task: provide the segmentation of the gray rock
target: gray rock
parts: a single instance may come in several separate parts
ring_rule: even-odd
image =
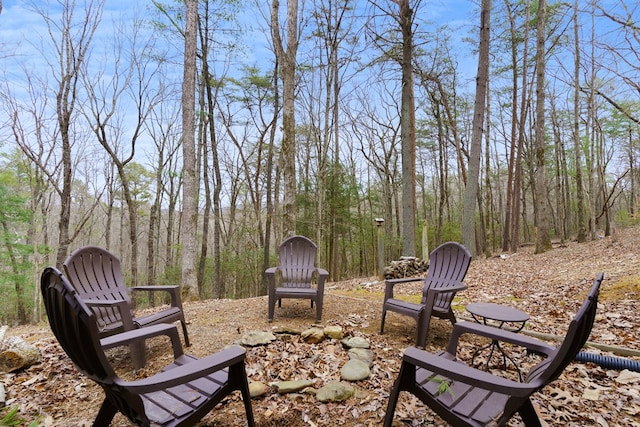
[[[308,380],[294,380],[292,381],[284,381],[275,383],[274,385],[277,389],[279,394],[294,393],[302,390],[313,385],[312,381]]]
[[[259,382],[253,382],[249,383],[249,392],[251,397],[253,398],[258,397],[264,395],[269,391],[270,387],[267,385],[263,383]]]
[[[341,379],[349,381],[357,381],[367,379],[370,375],[370,369],[367,363],[357,359],[351,359],[342,367],[341,372]]]
[[[348,351],[348,355],[350,359],[355,359],[360,360],[365,363],[372,368],[374,359],[374,354],[371,350],[363,348],[353,348]]]
[[[264,345],[268,344],[276,339],[274,335],[270,332],[257,331],[253,331],[244,334],[241,339],[241,343],[246,346],[251,346],[251,347],[255,346]]]
[[[312,344],[316,344],[322,342],[325,338],[324,334],[323,329],[314,327],[306,330],[301,333],[301,338],[306,342]]]
[[[323,331],[326,336],[332,339],[336,339],[339,340],[343,338],[343,330],[341,326],[337,326],[329,325],[331,326],[326,326]]]
[[[291,327],[285,326],[278,326],[280,327],[273,328],[272,331],[274,334],[279,335],[283,334],[290,335],[300,335],[300,330]]]
[[[347,399],[352,396],[355,392],[355,388],[351,385],[336,381],[332,381],[327,384],[323,387],[317,390],[316,395],[316,399],[321,402],[343,401]]]
[[[365,338],[359,337],[348,337],[350,338],[346,338],[341,341],[342,345],[347,348],[363,348],[368,349],[370,346],[369,342]]]

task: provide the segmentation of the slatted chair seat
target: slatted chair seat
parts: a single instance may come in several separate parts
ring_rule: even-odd
[[[244,404],[248,426],[254,426],[254,421],[244,361],[246,353],[243,347],[233,346],[201,359],[183,353],[176,326],[172,324],[158,324],[113,335],[100,339],[95,314],[79,297],[64,275],[53,267],[46,268],[41,277],[41,290],[50,326],[60,344],[81,373],[101,386],[106,394],[93,426],[109,426],[116,413],[120,412],[137,426],[192,426],[200,420],[233,391],[240,391]],[[133,381],[125,381],[116,374],[105,355],[104,349],[120,346],[163,335],[170,338],[175,360],[158,373],[147,378]]]
[[[463,281],[471,262],[471,254],[464,246],[456,242],[446,242],[439,246],[431,252],[428,270],[426,278],[415,278],[415,277],[385,280],[385,294],[381,319],[380,334],[383,334],[387,310],[411,317],[416,321],[416,346],[425,347],[431,316],[449,320],[455,326],[456,318],[451,306],[454,297],[457,292],[467,288]],[[398,284],[420,281],[424,282],[421,303],[414,303],[394,298],[394,289]]]
[[[558,378],[584,345],[589,337],[595,319],[599,289],[604,276],[601,272],[596,278],[586,299],[570,324],[563,342],[556,347],[530,337],[510,331],[471,322],[456,323],[445,353],[433,354],[417,348],[408,348],[404,353],[400,371],[391,392],[384,422],[385,427],[391,427],[400,391],[406,391],[415,395],[444,420],[453,426],[484,426],[488,425],[503,426],[518,412],[526,426],[542,426],[529,397]],[[523,347],[530,352],[545,358],[531,369],[522,383],[468,366],[455,358],[460,337],[465,334],[479,336]],[[449,390],[440,390],[440,384],[447,382]]]
[[[79,296],[90,307],[95,311],[98,329],[101,337],[106,337],[118,333],[161,323],[167,323],[180,322],[186,346],[190,345],[187,328],[181,301],[179,286],[140,286],[127,288],[122,275],[120,259],[105,249],[94,246],[84,246],[74,251],[65,261],[63,265],[67,277]],[[170,306],[145,316],[135,317],[130,294],[134,292],[165,293],[170,297]],[[131,343],[131,354],[135,368],[142,368],[145,364],[145,355],[144,346],[140,343]]]
[[[279,266],[268,268],[265,272],[268,282],[268,321],[273,322],[276,301],[281,308],[282,299],[290,298],[295,299],[310,299],[312,309],[316,305],[316,321],[320,323],[322,315],[324,290],[325,281],[328,277],[328,272],[324,269],[315,266],[317,247],[311,240],[303,236],[292,236],[281,243],[278,249]]]

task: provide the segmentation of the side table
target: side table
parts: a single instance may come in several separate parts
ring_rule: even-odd
[[[506,325],[512,325],[514,333],[522,330],[529,318],[528,314],[522,311],[512,307],[493,303],[471,303],[466,306],[466,309],[471,315],[476,322],[500,328],[502,328]],[[486,350],[490,350],[485,365],[485,370],[488,370],[490,361],[496,349],[501,353],[503,362],[504,369],[507,369],[507,360],[513,364],[518,374],[519,381],[523,381],[520,369],[514,359],[507,354],[500,344],[499,340],[493,340],[490,344],[480,348],[475,351],[472,356],[472,366],[477,355]]]

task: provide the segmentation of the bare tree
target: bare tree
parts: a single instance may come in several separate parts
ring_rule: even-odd
[[[577,238],[577,242],[585,242],[587,237],[586,232],[585,194],[582,173],[582,163],[580,129],[580,77],[581,63],[578,19],[579,5],[579,0],[575,0],[573,16],[575,52],[574,73],[574,79],[573,132],[575,168],[577,216],[576,215]]]
[[[480,161],[482,149],[482,140],[489,73],[490,14],[491,6],[491,0],[482,0],[480,16],[480,34],[478,68],[476,80],[476,89],[472,130],[472,138],[469,162],[468,178],[466,184],[464,196],[462,232],[464,245],[470,250],[473,256],[477,256],[475,220],[475,208],[478,195],[478,184],[480,169]]]
[[[179,104],[162,103],[151,112],[150,120],[144,123],[155,145],[155,151],[151,161],[155,166],[154,174],[155,184],[155,191],[149,217],[146,267],[148,283],[155,283],[158,273],[170,266],[170,259],[160,251],[161,233],[161,220],[164,212],[162,208],[170,178],[172,162],[175,163],[179,147],[178,140],[179,124],[178,120],[179,114],[178,108]],[[171,220],[167,225],[166,233],[171,234],[173,223]]]
[[[296,61],[298,46],[298,0],[287,0],[287,14],[286,49],[282,38],[279,15],[280,0],[273,0],[271,7],[271,32],[277,60],[280,67],[280,73],[283,85],[282,100],[283,104],[283,137],[281,150],[282,158],[282,166],[284,183],[283,218],[283,233],[285,237],[295,233],[296,225],[296,186],[295,159],[295,83]]]
[[[182,227],[181,231],[182,247],[182,278],[183,294],[186,294],[187,299],[197,299],[199,294],[197,287],[197,271],[196,267],[197,251],[197,223],[198,213],[197,209],[198,179],[196,171],[195,140],[195,108],[196,62],[198,0],[186,0],[186,22],[184,48],[184,61],[182,91],[182,126],[183,168],[184,180],[182,198]]]
[[[402,230],[403,256],[416,256],[416,201],[415,166],[416,152],[415,104],[413,72],[413,63],[414,47],[413,40],[414,12],[409,4],[409,0],[398,0],[399,12],[399,22],[402,34],[402,57],[401,61],[402,75],[401,116],[402,174],[403,189],[402,194]],[[416,1],[416,8],[420,1]]]
[[[61,148],[62,170],[62,186],[59,193],[61,205],[60,217],[58,225],[59,237],[56,260],[57,265],[61,266],[67,256],[68,248],[73,239],[69,232],[71,213],[71,203],[73,167],[72,162],[72,147],[74,140],[72,126],[75,116],[78,99],[80,73],[82,67],[88,59],[92,40],[101,19],[104,0],[90,0],[84,3],[84,15],[80,18],[75,18],[78,7],[75,0],[65,0],[61,2],[62,9],[60,15],[50,15],[48,9],[39,2],[32,2],[32,7],[45,21],[55,55],[50,54],[49,50],[44,56],[49,66],[51,73],[58,86],[53,89],[55,93],[57,118],[59,129],[59,141]],[[59,21],[55,20],[54,16],[59,16]]]
[[[535,183],[535,193],[536,241],[535,253],[542,253],[551,248],[549,225],[549,211],[546,176],[546,162],[545,155],[546,151],[545,122],[545,103],[546,41],[545,31],[546,23],[546,0],[538,0],[537,23],[536,70],[536,112],[535,135],[535,158],[536,162]]]
[[[82,72],[88,99],[85,115],[98,141],[102,146],[115,166],[121,186],[122,194],[127,206],[129,239],[131,247],[130,259],[132,286],[138,285],[138,214],[139,208],[134,189],[139,176],[131,166],[134,160],[138,141],[145,129],[144,125],[152,110],[162,99],[162,87],[154,87],[158,71],[158,63],[145,53],[153,50],[153,37],[148,37],[143,41],[141,35],[142,21],[133,21],[130,34],[124,25],[115,32],[113,51],[107,53],[106,64],[94,74],[90,69],[96,69],[85,64]],[[131,126],[129,141],[125,144],[124,119],[122,115],[128,106],[133,106],[133,120],[127,124]],[[110,62],[114,68],[111,74],[105,73]]]

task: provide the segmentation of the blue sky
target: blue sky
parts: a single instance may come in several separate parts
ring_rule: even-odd
[[[3,0],[3,9],[0,15],[0,44],[3,48],[4,54],[0,54],[0,58],[11,52],[18,54],[15,60],[19,62],[25,55],[38,55],[37,49],[33,48],[32,44],[39,43],[37,34],[45,34],[46,29],[42,19],[39,15],[30,11],[23,0]],[[433,0],[423,0],[420,5],[419,14],[422,19],[438,23],[448,23],[454,27],[461,25],[468,27],[473,16],[471,11],[475,8],[473,0]],[[151,3],[150,1],[140,0],[127,1],[123,0],[106,0],[100,32],[98,36],[110,37],[111,31],[109,23],[119,15],[134,16],[136,10],[143,13]],[[244,20],[251,22],[256,19],[252,8],[247,8],[242,14]],[[40,4],[46,4],[45,1],[35,0]],[[360,0],[364,5],[367,0]],[[82,0],[77,2],[82,5]]]
[[[42,44],[51,44],[43,18],[32,11],[23,0],[3,0],[3,9],[0,15],[0,90],[8,86],[14,96],[25,94],[25,69],[43,78],[49,78],[47,59],[42,53]],[[131,19],[135,16],[148,17],[146,11],[151,3],[149,0],[106,0],[101,24],[94,38],[92,66],[104,66],[102,59],[104,52],[100,52],[102,46],[109,48],[110,43],[101,43],[100,39],[107,41],[114,36],[113,21]],[[422,0],[419,11],[422,20],[441,24],[448,23],[453,27],[474,28],[470,21],[475,2],[471,0]],[[249,44],[246,56],[240,60],[245,63],[258,63],[266,59],[270,61],[270,52],[266,54],[268,44],[263,33],[257,31],[247,40]],[[465,78],[471,81],[475,73],[475,57],[469,57],[460,65],[467,70]],[[245,8],[241,15],[241,20],[250,23],[255,22],[255,9]],[[177,62],[174,70],[177,79],[182,74],[181,65]],[[0,134],[0,139],[11,139],[6,127]],[[8,120],[4,111],[0,111],[0,126]],[[467,35],[467,29],[453,35],[460,38]],[[49,58],[54,65],[58,59],[53,51]],[[50,2],[40,0],[33,0],[37,5],[45,5]],[[53,11],[58,5],[58,1],[51,1]],[[368,0],[359,0],[361,6],[368,5]],[[85,0],[77,0],[77,5],[81,6]],[[178,50],[176,60],[180,61]],[[265,64],[264,68],[269,68],[270,64]]]

